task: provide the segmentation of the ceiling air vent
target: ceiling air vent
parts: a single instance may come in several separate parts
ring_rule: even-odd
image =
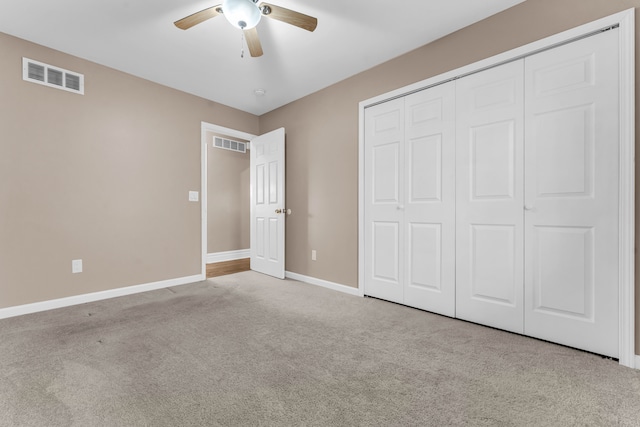
[[[84,76],[80,74],[23,57],[23,80],[32,82],[72,92],[80,94],[84,94]]]
[[[214,137],[213,146],[216,148],[220,148],[228,150],[242,153],[246,153],[247,143],[235,141],[223,138],[218,137]]]

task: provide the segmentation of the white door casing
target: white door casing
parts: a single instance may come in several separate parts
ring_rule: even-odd
[[[404,195],[404,212],[403,231],[405,238],[404,247],[404,304],[449,316],[455,316],[455,82],[449,82],[406,96],[405,103]]]
[[[279,278],[284,279],[285,275],[285,219],[286,215],[285,200],[285,128],[280,128],[251,140],[250,161],[251,200],[250,249],[250,262],[252,270]]]
[[[456,314],[459,318],[519,333],[523,331],[523,60],[518,60],[456,80],[456,88],[456,296]]]
[[[525,241],[525,334],[614,357],[618,357],[618,235],[619,157],[618,80],[618,30],[611,30],[547,51],[526,58],[525,165]]]
[[[208,249],[207,245],[208,235],[208,222],[207,207],[209,198],[207,182],[208,159],[208,151],[207,146],[213,142],[209,132],[216,134],[249,141],[256,137],[255,135],[229,128],[205,122],[201,122],[201,221],[202,225],[201,244],[202,249],[201,266],[201,276],[206,279],[206,268],[208,260]]]

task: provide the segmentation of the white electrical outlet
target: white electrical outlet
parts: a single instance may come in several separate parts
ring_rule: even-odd
[[[188,200],[194,202],[198,202],[199,200],[199,192],[197,191],[189,191],[189,195]]]
[[[312,250],[311,253],[311,257],[312,261],[316,261],[317,259],[317,254],[316,250]]]
[[[72,260],[72,273],[81,273],[83,270],[82,259],[78,259],[76,260]]]

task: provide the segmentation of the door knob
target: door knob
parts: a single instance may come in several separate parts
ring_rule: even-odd
[[[275,212],[276,214],[280,214],[284,211],[281,209],[276,209]]]
[[[277,214],[284,214],[291,215],[292,212],[291,209],[276,209],[275,212]]]
[[[524,210],[527,211],[533,211],[535,209],[534,206],[525,204],[524,206]]]

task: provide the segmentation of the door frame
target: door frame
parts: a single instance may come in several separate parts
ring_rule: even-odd
[[[207,144],[213,142],[207,139],[207,132],[211,132],[221,134],[233,138],[237,138],[249,141],[258,136],[252,134],[202,121],[201,124],[201,193],[200,197],[201,209],[201,274],[206,280],[206,269],[208,250],[207,246],[208,234],[208,215],[207,210],[208,200],[207,171],[208,167],[207,150]]]
[[[619,55],[620,67],[619,108],[620,154],[619,169],[620,184],[618,212],[619,216],[619,363],[624,366],[640,369],[640,356],[635,355],[635,200],[635,40],[635,10],[631,8],[626,10],[562,32],[462,67],[363,101],[359,103],[359,161],[358,230],[359,234],[358,251],[358,288],[361,294],[365,294],[364,277],[364,225],[364,114],[366,108],[490,68],[595,34],[611,27],[619,27]]]

